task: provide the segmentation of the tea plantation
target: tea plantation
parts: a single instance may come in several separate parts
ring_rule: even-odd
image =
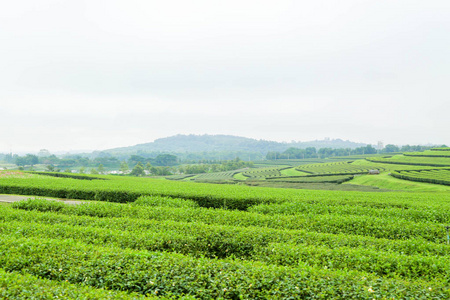
[[[0,206],[0,298],[9,299],[136,299],[144,298],[159,299],[450,299],[450,250],[446,228],[450,223],[450,194],[397,192],[373,193],[262,188],[237,185],[224,185],[142,178],[108,176],[60,177],[14,172],[0,176],[0,193],[21,194],[92,200],[84,204],[74,205],[32,197],[28,200]],[[325,176],[332,180],[352,179],[350,175]],[[278,174],[270,180],[284,180]],[[317,178],[304,176],[306,181]]]

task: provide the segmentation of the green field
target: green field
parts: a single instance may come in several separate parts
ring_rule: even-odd
[[[231,181],[234,179],[234,175],[240,172],[236,170],[234,171],[217,172],[211,173],[207,173],[195,175],[192,176],[187,178],[190,181],[205,182],[226,181]]]
[[[168,179],[201,182],[238,184],[243,185],[265,187],[323,190],[366,191],[406,190],[411,191],[440,191],[445,190],[437,184],[443,173],[439,173],[432,179],[418,179],[406,176],[404,171],[441,170],[447,161],[447,157],[428,157],[426,153],[441,153],[450,152],[445,150],[429,150],[418,153],[423,155],[396,155],[392,156],[378,155],[358,155],[323,159],[319,164],[316,159],[266,161],[261,167],[226,172],[210,173],[198,175],[179,175],[170,177]],[[346,177],[335,177],[339,176],[367,175],[370,170],[377,170],[382,173],[376,177],[358,176],[353,179]],[[288,165],[287,161],[291,163],[302,163],[294,167]],[[275,163],[286,163],[283,165],[275,165]],[[349,161],[343,158],[354,159]],[[323,176],[332,176],[327,179]],[[306,177],[319,177],[315,179]],[[422,184],[426,182],[435,184]],[[403,172],[401,177],[398,172]]]
[[[318,191],[292,191],[288,199],[281,189],[246,188],[254,191],[261,198],[270,191],[273,197],[285,199],[249,206],[245,211],[204,208],[192,199],[176,199],[151,196],[126,204],[101,202],[73,205],[36,199],[5,206],[0,211],[0,227],[2,234],[0,245],[1,282],[9,282],[2,291],[5,295],[24,292],[12,280],[22,280],[23,289],[42,291],[50,295],[56,293],[75,299],[83,295],[90,295],[90,299],[130,299],[138,294],[156,297],[190,297],[194,299],[255,299],[259,298],[338,299],[384,298],[445,299],[450,297],[448,270],[450,247],[446,243],[445,225],[450,221],[450,194],[370,193]],[[222,185],[210,185],[211,189],[221,190]],[[148,180],[150,190],[157,180]],[[57,178],[61,181],[70,181],[75,179]],[[175,182],[161,181],[170,186]],[[96,183],[102,185],[105,180]]]
[[[343,162],[325,163],[319,164],[303,165],[296,168],[296,170],[307,173],[316,175],[335,174],[333,175],[350,174],[367,174],[370,170],[374,170],[385,171],[385,168],[377,164],[365,165],[352,164],[352,162],[348,162]]]
[[[281,172],[285,169],[290,168],[288,167],[276,167],[278,168],[271,167],[267,167],[265,168],[257,168],[242,172],[242,175],[252,180],[258,179],[259,180],[263,180],[267,178],[270,178],[279,177],[283,176]]]
[[[404,153],[405,156],[410,156],[429,157],[439,157],[450,158],[450,148],[433,148],[435,149],[428,150],[421,152],[416,152]]]
[[[416,192],[450,192],[450,187],[435,184],[405,180],[396,178],[392,176],[388,175],[388,173],[384,173],[376,176],[368,175],[355,176],[353,180],[343,183],[343,185],[364,185],[369,186],[378,187],[382,189],[397,190]]]
[[[429,183],[450,186],[450,169],[425,169],[421,170],[416,170],[418,171],[410,170],[396,171],[392,173],[392,176],[398,178],[412,181]]]
[[[414,156],[400,155],[396,155],[391,157],[379,157],[367,158],[369,161],[378,163],[391,164],[409,165],[428,166],[442,167],[446,167],[450,166],[450,157],[442,157],[436,156],[438,157]],[[444,152],[446,151],[441,151]]]
[[[450,177],[449,168],[424,166],[416,164],[431,157],[403,156],[408,158],[407,164],[381,163],[365,160],[331,162],[296,166],[270,167],[193,175],[176,175],[164,180],[123,176],[85,175],[0,171],[0,193],[92,200],[84,204],[72,205],[37,198],[11,204],[2,204],[0,212],[0,298],[25,299],[29,295],[39,293],[42,299],[54,298],[79,299],[138,299],[144,297],[159,299],[450,299],[450,250],[446,228],[450,223],[450,186],[444,184]],[[381,170],[380,175],[366,175],[370,169]],[[200,181],[227,183],[233,184],[213,184]]]

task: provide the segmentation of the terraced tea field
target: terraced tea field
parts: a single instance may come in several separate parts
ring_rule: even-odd
[[[379,167],[381,166],[375,164],[369,165],[354,165],[350,162],[337,162],[335,163],[331,163],[313,164],[300,166],[296,168],[296,170],[307,173],[315,175],[320,175],[331,174],[335,175],[352,174],[367,174],[370,170],[374,170],[385,171],[384,167]]]
[[[267,178],[270,178],[279,177],[283,176],[281,172],[283,170],[288,168],[290,167],[281,167],[277,168],[270,167],[266,168],[257,168],[242,172],[242,175],[248,178],[249,179],[256,179],[263,180]]]
[[[223,181],[232,180],[234,179],[234,175],[240,172],[238,169],[234,171],[219,172],[209,173],[199,174],[189,178],[190,181],[197,181],[201,182],[206,181]]]
[[[93,196],[96,200],[121,201],[128,203],[93,202],[76,206],[36,199],[5,206],[0,210],[0,252],[0,285],[2,298],[36,291],[49,295],[62,295],[66,298],[113,299],[135,299],[140,297],[198,299],[318,299],[370,299],[375,298],[446,299],[450,298],[449,279],[450,247],[447,243],[445,227],[450,221],[450,193],[369,193],[293,190],[248,187],[107,176],[91,180],[33,175],[22,178],[17,174],[0,178],[1,191],[35,191],[45,195],[65,191],[67,195]],[[150,195],[136,198],[124,198],[123,193]],[[22,281],[20,289],[14,280]]]
[[[134,299],[146,296],[163,299],[268,299],[370,299],[375,298],[446,299],[450,298],[449,247],[445,228],[450,222],[450,193],[405,193],[397,192],[375,193],[279,189],[112,176],[87,176],[59,177],[12,172],[0,177],[0,190],[4,193],[17,193],[99,200],[103,201],[76,205],[37,199],[2,206],[0,213],[0,273],[1,297],[6,298],[38,291],[49,297],[56,294],[73,299]],[[309,181],[350,179],[353,175],[269,178],[262,182],[290,180]],[[21,289],[13,280],[21,280]]]
[[[414,152],[404,153],[405,156],[411,156],[430,157],[439,157],[450,158],[450,148],[436,148],[438,149],[433,149],[422,152]]]
[[[431,183],[435,184],[450,185],[450,169],[431,169],[429,170],[422,170],[412,171],[414,170],[394,171],[392,174],[394,177],[402,179],[414,181]]]
[[[433,157],[421,156],[413,155],[415,156],[405,155],[397,155],[390,157],[385,157],[367,158],[369,161],[377,163],[391,164],[410,165],[423,166],[446,167],[450,167],[450,157],[441,157],[437,156]]]

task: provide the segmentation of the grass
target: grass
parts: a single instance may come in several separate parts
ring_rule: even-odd
[[[155,180],[141,178],[101,176],[110,180],[82,180],[41,176],[0,178],[0,185],[36,185],[36,191],[45,192],[71,187],[81,197],[93,191],[104,197],[117,192],[115,200],[130,193],[156,193],[127,204],[101,202],[72,206],[59,202],[32,200],[0,207],[0,264],[2,269],[22,275],[34,276],[27,285],[14,278],[0,285],[0,299],[26,299],[1,293],[10,292],[15,285],[19,291],[39,285],[52,292],[64,283],[63,288],[83,292],[75,299],[96,299],[86,294],[90,291],[106,298],[100,288],[119,293],[137,292],[178,298],[184,296],[206,299],[450,299],[449,280],[450,246],[446,244],[446,226],[450,221],[450,195],[447,187],[406,181],[389,177],[386,172],[381,175],[359,175],[356,180],[378,182],[389,181],[397,190],[400,183],[419,187],[429,186],[444,192],[403,192],[369,193],[363,191],[385,191],[369,185],[339,184],[307,184],[280,182],[275,179],[259,181],[247,180],[239,183],[265,186],[272,184],[282,187],[358,190],[362,192],[290,190]],[[222,209],[209,200],[225,201]],[[35,289],[29,289],[28,298],[33,298]],[[299,179],[317,180],[321,177],[303,177]],[[78,290],[77,286],[89,288],[88,292]],[[157,194],[168,194],[175,198],[161,197]],[[6,276],[0,269],[0,280]],[[39,293],[34,298],[45,299]]]
[[[346,185],[360,185],[373,186],[378,187],[383,189],[396,190],[410,191],[417,192],[446,192],[450,191],[450,187],[440,185],[425,183],[409,181],[395,178],[385,173],[378,175],[365,175],[357,176],[352,180],[343,184]]]
[[[377,167],[380,170],[384,169],[386,171],[381,171],[384,172],[388,172],[396,170],[418,170],[426,168],[427,169],[434,169],[434,168],[438,169],[440,167],[430,167],[414,165],[391,164],[385,163],[376,163],[365,160],[357,160],[353,162],[352,161],[352,165],[365,166]]]
[[[385,189],[381,189],[375,186],[349,184],[325,183],[309,183],[287,182],[281,182],[264,180],[262,181],[247,181],[242,184],[250,186],[264,187],[286,189],[296,189],[315,190],[338,191],[348,191],[371,192],[386,192],[391,190]]]
[[[302,176],[307,175],[307,173],[301,172],[297,170],[294,168],[288,168],[290,169],[285,169],[280,171],[282,175],[287,176]]]
[[[397,164],[406,165],[431,166],[435,166],[440,167],[438,166],[446,167],[450,166],[450,161],[449,157],[430,157],[412,156],[396,155],[391,157],[386,158],[380,157],[367,158],[367,160],[374,162],[385,163]]]
[[[238,173],[233,176],[234,179],[243,180],[243,181],[247,180],[247,176],[246,178],[242,173]]]

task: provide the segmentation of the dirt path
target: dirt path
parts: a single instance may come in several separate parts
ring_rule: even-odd
[[[26,196],[14,195],[0,194],[0,202],[3,202],[10,203],[25,200],[26,200],[30,198],[34,198],[37,196]],[[39,197],[39,198],[43,198],[49,200],[54,200],[63,202],[67,204],[80,204],[84,202],[84,201],[75,200],[71,200],[59,199],[43,197]]]

